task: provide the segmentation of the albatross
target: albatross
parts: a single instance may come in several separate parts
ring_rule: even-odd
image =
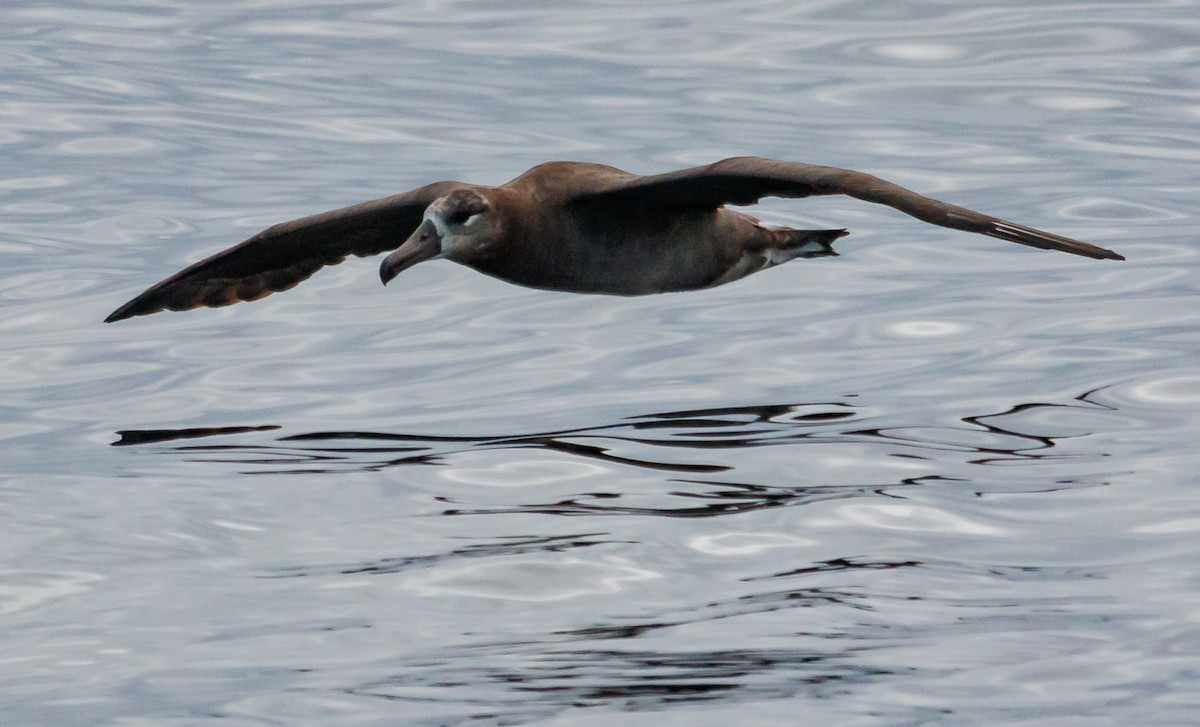
[[[324,266],[340,263],[350,255],[367,256],[388,252],[379,269],[384,285],[417,262],[445,258],[508,282],[539,289],[627,296],[715,287],[793,259],[835,255],[831,242],[847,234],[846,229],[804,230],[769,227],[725,205],[750,205],[765,197],[797,198],[840,194],[891,207],[927,223],[972,232],[1028,246],[1099,259],[1124,260],[1114,251],[939,201],[871,175],[847,169],[753,157],[734,157],[706,165],[643,177],[598,163],[556,161],[539,164],[502,186],[484,186],[451,181],[436,182],[403,193],[277,224],[230,248],[194,264],[156,284],[109,315],[106,323],[165,310],[177,311],[253,300],[293,287]]]

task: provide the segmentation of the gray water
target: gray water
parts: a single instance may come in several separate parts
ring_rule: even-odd
[[[209,3],[151,0],[5,6],[0,27],[0,725],[635,725],[1194,724],[1200,721],[1200,271],[1196,217],[1200,152],[1200,2],[965,2],[867,1],[637,2]],[[103,316],[153,282],[272,223],[449,178],[497,184],[546,159],[590,159],[649,174],[743,153],[860,168],[950,201],[1119,250],[1128,262],[1088,261],[922,224],[891,210],[843,198],[766,201],[755,213],[774,225],[852,228],[839,257],[794,262],[714,290],[627,299],[527,291],[443,261],[417,266],[383,289],[373,260],[352,260],[261,302],[102,324]]]

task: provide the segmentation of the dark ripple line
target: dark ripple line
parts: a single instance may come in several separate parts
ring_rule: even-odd
[[[559,552],[605,544],[628,542],[604,538],[608,533],[590,532],[570,535],[542,536],[505,536],[495,543],[479,543],[437,554],[374,559],[365,563],[333,565],[312,565],[281,568],[261,578],[291,578],[336,575],[384,575],[397,573],[416,568],[431,567],[447,561],[550,552]]]
[[[970,464],[993,465],[1014,461],[1086,458],[1094,455],[1050,452],[1060,440],[1088,436],[1090,432],[1056,435],[1021,432],[1021,416],[1045,410],[1115,411],[1112,407],[1093,401],[1095,390],[1077,396],[1072,403],[1036,402],[1017,404],[999,412],[960,417],[965,427],[939,427],[943,431],[985,435],[993,441],[983,444],[962,444],[952,438],[909,435],[913,429],[930,430],[916,425],[863,427],[866,411],[845,402],[832,402],[697,409],[632,416],[613,423],[539,433],[472,436],[426,435],[361,431],[321,431],[277,437],[279,443],[366,441],[405,443],[395,447],[319,446],[283,446],[272,444],[181,445],[164,449],[163,453],[253,453],[253,457],[196,460],[255,465],[305,464],[304,473],[365,472],[412,464],[439,465],[454,454],[467,451],[531,448],[647,470],[692,474],[715,474],[732,470],[731,465],[673,461],[615,453],[613,446],[637,445],[640,450],[666,448],[670,451],[736,449],[794,443],[883,442],[917,450],[887,453],[891,456],[924,459],[921,450],[975,452],[982,456],[969,460]],[[113,447],[276,430],[278,425],[140,430],[121,430]],[[250,474],[296,473],[301,470],[275,468],[246,472]],[[329,467],[312,467],[313,462],[326,462]],[[567,504],[566,510],[577,510],[577,504]]]
[[[871,494],[889,497],[897,497],[885,491],[897,488],[897,483],[866,485],[807,485],[792,487],[770,487],[761,485],[700,480],[672,480],[676,482],[705,485],[726,488],[715,492],[699,493],[674,490],[667,494],[677,497],[716,501],[705,505],[688,507],[644,507],[619,505],[608,502],[593,504],[579,501],[589,496],[598,500],[614,500],[622,496],[616,493],[593,492],[550,503],[529,503],[502,507],[480,508],[454,508],[443,510],[442,515],[542,514],[563,516],[630,515],[681,518],[701,518],[752,512],[765,509],[806,504],[821,501],[851,498]],[[898,485],[918,485],[924,480],[945,478],[905,478]]]
[[[350,693],[395,701],[443,701],[432,689],[470,684],[501,689],[511,694],[479,698],[489,708],[488,716],[517,720],[560,710],[602,705],[631,710],[652,709],[683,702],[705,702],[728,699],[787,698],[803,694],[826,698],[846,691],[850,686],[870,683],[889,676],[912,673],[914,669],[855,664],[867,647],[827,652],[799,649],[698,650],[666,654],[650,650],[576,649],[545,652],[546,644],[530,643],[514,650],[533,660],[524,666],[477,666],[472,658],[449,659],[444,656],[392,677],[349,689]],[[456,692],[447,691],[444,700],[460,700]],[[472,666],[459,666],[458,661],[472,661]],[[405,693],[415,688],[420,693]]]

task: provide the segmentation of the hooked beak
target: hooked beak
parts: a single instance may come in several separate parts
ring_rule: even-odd
[[[433,222],[427,218],[401,246],[383,260],[380,269],[380,277],[384,285],[404,270],[418,263],[442,256],[441,239]]]

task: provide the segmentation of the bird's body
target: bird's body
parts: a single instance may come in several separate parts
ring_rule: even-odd
[[[847,231],[770,229],[725,204],[750,204],[765,196],[798,197],[841,193],[890,206],[928,222],[1033,246],[1095,258],[1124,259],[1115,252],[940,202],[861,172],[806,164],[742,157],[664,174],[641,177],[606,165],[578,162],[547,162],[496,188],[443,181],[397,195],[276,225],[159,283],[108,316],[108,322],[159,311],[223,305],[258,298],[293,286],[324,265],[337,263],[349,255],[371,255],[393,250],[380,267],[384,283],[417,262],[443,257],[504,280],[529,287],[583,293],[634,295],[697,289],[723,284],[794,258],[833,255],[830,243]]]
[[[640,209],[631,205],[622,210],[603,205],[573,202],[637,177],[609,166],[554,162],[535,167],[503,187],[485,190],[493,206],[507,209],[506,219],[514,220],[499,247],[506,254],[469,256],[457,261],[485,274],[527,287],[583,293],[634,295],[697,289],[734,280],[773,264],[767,258],[772,252],[779,263],[787,256],[783,249],[796,231],[766,229],[751,217],[725,208],[682,208],[665,215],[658,208]],[[537,219],[536,229],[523,229],[520,220]],[[841,231],[820,231],[829,239],[845,234]],[[557,184],[555,180],[567,180],[570,184]]]

